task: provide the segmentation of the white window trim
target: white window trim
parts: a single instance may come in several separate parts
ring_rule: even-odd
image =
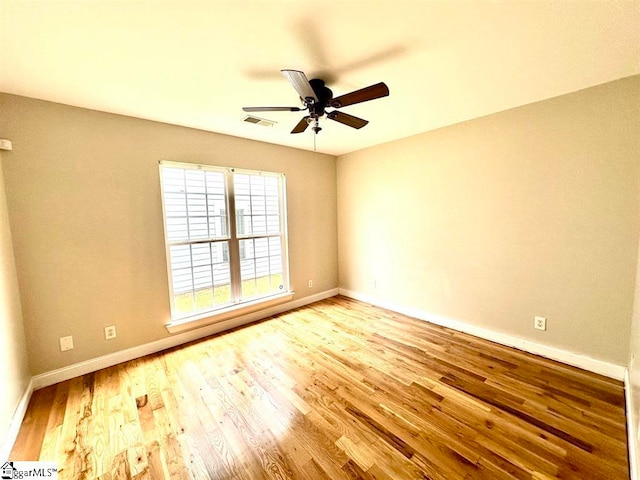
[[[288,228],[286,198],[286,178],[283,173],[267,172],[245,169],[168,161],[160,161],[159,165],[161,185],[161,197],[168,281],[171,313],[171,320],[164,325],[170,333],[176,333],[216,323],[271,307],[292,300],[295,293],[290,289],[288,243]],[[226,307],[198,312],[193,314],[174,318],[174,298],[172,284],[172,278],[171,259],[169,250],[171,245],[168,239],[166,215],[163,195],[162,176],[162,166],[208,171],[225,172],[226,185],[226,209],[228,213],[228,233],[229,255],[234,261],[230,260],[231,280],[234,285],[232,292],[234,303]],[[279,194],[281,201],[281,216],[283,220],[282,229],[280,233],[283,259],[283,283],[286,287],[286,291],[246,301],[241,301],[239,240],[256,237],[252,235],[238,235],[236,228],[235,199],[233,180],[233,175],[226,175],[229,173],[248,174],[252,175],[261,174],[272,176],[279,176],[283,179],[279,184],[281,190]],[[266,234],[265,237],[274,236]]]

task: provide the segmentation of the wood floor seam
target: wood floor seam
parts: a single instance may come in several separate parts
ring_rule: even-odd
[[[240,479],[489,480],[629,480],[624,390],[621,382],[338,295],[246,326],[81,376],[34,392],[9,459],[56,461],[61,479]]]

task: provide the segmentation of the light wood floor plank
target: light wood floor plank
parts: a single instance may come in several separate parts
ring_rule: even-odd
[[[440,480],[503,479],[628,480],[628,469],[623,386],[620,382],[343,297],[334,297],[252,325],[86,375],[35,392],[10,458],[14,460],[46,460],[58,462],[60,479],[116,479],[427,479]]]

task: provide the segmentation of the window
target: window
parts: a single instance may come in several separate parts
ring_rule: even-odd
[[[168,162],[161,162],[160,167],[172,319],[177,320],[195,316],[199,317],[242,304],[258,301],[289,292],[287,257],[285,179],[283,174]]]

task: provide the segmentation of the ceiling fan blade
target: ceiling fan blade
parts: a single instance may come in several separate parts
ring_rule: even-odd
[[[243,107],[242,110],[246,112],[256,112],[277,111],[288,111],[295,112],[304,110],[298,107]]]
[[[389,90],[386,84],[382,82],[335,98],[331,101],[330,105],[335,108],[339,108],[350,105],[360,103],[379,98],[384,97],[389,95]]]
[[[298,93],[300,97],[305,101],[308,97],[317,103],[318,99],[306,76],[302,71],[292,70],[281,70],[282,74],[286,77],[289,82]]]
[[[369,123],[368,121],[358,117],[341,112],[337,111],[333,111],[327,114],[327,118],[333,120],[351,127],[356,129],[360,129]]]
[[[308,121],[311,118],[308,116],[304,116],[298,123],[291,132],[292,134],[304,132],[307,128],[309,124]]]

